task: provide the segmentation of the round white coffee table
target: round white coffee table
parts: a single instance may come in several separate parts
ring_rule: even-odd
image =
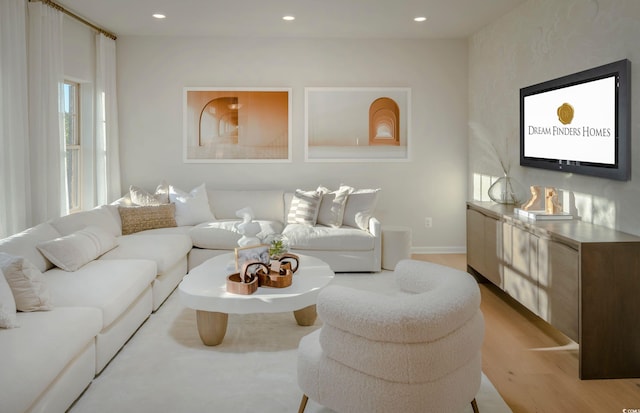
[[[299,255],[299,267],[293,276],[292,286],[284,288],[259,287],[257,291],[250,295],[231,294],[226,291],[226,277],[234,271],[234,255],[229,253],[217,256],[192,269],[183,279],[178,288],[181,301],[185,306],[196,310],[198,331],[204,345],[214,346],[221,343],[226,333],[228,314],[271,313],[293,311],[298,324],[304,326],[312,325],[316,318],[316,299],[319,291],[333,279],[334,275],[328,264],[314,257]]]

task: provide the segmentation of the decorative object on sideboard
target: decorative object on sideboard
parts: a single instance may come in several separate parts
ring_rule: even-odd
[[[558,196],[557,189],[552,187],[545,187],[545,212],[548,214],[558,214],[562,213],[562,207],[558,201]]]
[[[511,177],[507,174],[497,179],[488,189],[488,196],[493,201],[500,204],[517,205],[521,203],[524,199],[522,195],[524,191],[522,186],[515,178]]]
[[[542,192],[542,187],[537,185],[530,186],[531,198],[527,202],[522,205],[521,209],[526,211],[533,210],[542,210],[544,205],[543,201]]]
[[[527,199],[526,191],[523,185],[510,175],[509,146],[509,140],[507,136],[502,143],[495,144],[493,136],[497,134],[488,130],[482,124],[475,122],[470,122],[470,126],[472,133],[472,137],[476,138],[473,142],[477,143],[479,151],[486,153],[488,157],[500,165],[502,176],[496,179],[488,189],[487,194],[492,201],[500,204],[519,205]],[[505,136],[507,134],[498,134]],[[481,160],[484,157],[480,156]]]

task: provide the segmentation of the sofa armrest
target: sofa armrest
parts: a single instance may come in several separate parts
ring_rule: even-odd
[[[381,222],[375,217],[371,217],[369,221],[369,229],[368,229],[371,234],[376,237],[381,237]]]
[[[376,217],[371,217],[369,221],[369,232],[373,235],[375,239],[374,244],[374,256],[376,261],[375,264],[375,271],[381,271],[382,267],[382,234],[381,223]]]

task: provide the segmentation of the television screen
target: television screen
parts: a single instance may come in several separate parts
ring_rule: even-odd
[[[521,116],[521,165],[604,177],[613,179],[628,180],[630,175],[630,85],[629,78],[630,64],[628,60],[617,62],[521,89],[520,94]]]

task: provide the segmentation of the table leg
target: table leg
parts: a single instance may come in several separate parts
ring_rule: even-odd
[[[294,311],[294,316],[297,322],[301,326],[310,326],[314,324],[317,316],[316,305],[312,305],[302,309]]]
[[[214,346],[220,344],[223,340],[226,332],[228,319],[228,314],[219,312],[212,312],[196,310],[197,327],[201,339],[204,344],[208,346]]]

